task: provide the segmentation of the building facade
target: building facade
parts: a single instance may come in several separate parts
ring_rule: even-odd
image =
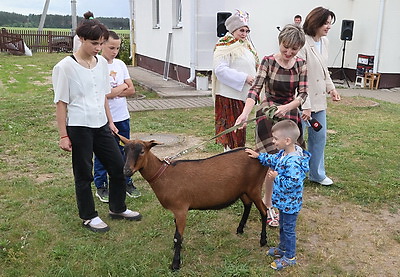
[[[334,73],[340,71],[343,62],[343,67],[349,79],[355,80],[359,55],[374,56],[374,62],[371,66],[371,71],[381,73],[380,88],[400,87],[400,53],[397,49],[400,42],[400,33],[398,29],[400,22],[400,0],[340,0],[336,1],[320,0],[303,0],[272,1],[258,0],[249,1],[227,0],[132,0],[132,22],[133,42],[135,46],[135,61],[138,66],[145,68],[183,82],[194,83],[196,72],[210,72],[212,68],[212,57],[215,44],[218,39],[217,34],[217,12],[233,12],[237,9],[247,11],[250,15],[249,23],[251,30],[250,37],[256,48],[260,58],[278,51],[277,28],[293,22],[294,15],[300,14],[304,19],[310,10],[318,6],[322,6],[331,10],[335,13],[337,18],[328,35],[330,43],[328,65]],[[342,40],[342,27],[343,21],[354,21],[351,40]]]

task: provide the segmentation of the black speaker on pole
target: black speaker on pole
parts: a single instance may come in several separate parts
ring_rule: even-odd
[[[347,84],[350,89],[350,87],[347,76],[344,69],[344,62],[346,47],[346,42],[352,40],[353,34],[354,21],[352,20],[342,20],[341,35],[340,39],[343,40],[342,56],[341,67],[338,71],[339,72],[340,70],[341,74],[341,77],[343,77],[347,83]]]
[[[223,37],[228,32],[226,28],[225,23],[226,19],[230,17],[232,13],[228,12],[217,12],[217,37]]]
[[[340,39],[343,40],[347,41],[351,41],[353,36],[353,32],[354,22],[353,20],[342,20],[341,35]]]

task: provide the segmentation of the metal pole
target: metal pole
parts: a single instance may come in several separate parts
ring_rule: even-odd
[[[379,13],[377,33],[375,51],[374,62],[373,69],[373,73],[377,73],[379,68],[380,55],[381,49],[380,49],[382,33],[383,22],[385,7],[385,0],[381,0],[380,3],[380,8]]]
[[[47,13],[50,1],[51,0],[46,0],[43,10],[40,20],[38,28],[38,31],[42,31],[44,26],[45,20]]]
[[[71,10],[72,22],[71,35],[74,36],[77,26],[77,18],[76,5],[77,1],[75,0],[71,0]]]

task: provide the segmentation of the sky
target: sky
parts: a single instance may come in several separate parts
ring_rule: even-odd
[[[82,16],[88,10],[92,11],[95,17],[124,17],[129,18],[129,0],[76,0],[76,8],[78,16]],[[44,8],[45,0],[0,0],[0,11],[13,12],[24,15],[35,14],[41,14]],[[50,0],[50,2],[47,14],[71,15],[71,0]]]

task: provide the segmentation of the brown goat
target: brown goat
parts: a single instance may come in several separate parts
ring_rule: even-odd
[[[262,184],[266,174],[266,168],[260,164],[258,160],[249,157],[243,148],[237,149],[204,159],[194,160],[180,160],[169,163],[156,157],[150,150],[154,146],[161,143],[154,141],[129,140],[120,136],[125,145],[126,162],[124,168],[124,174],[131,177],[137,170],[148,181],[162,206],[174,213],[176,229],[174,237],[174,254],[171,269],[177,271],[180,267],[180,253],[188,210],[195,209],[199,210],[224,208],[230,205],[240,198],[244,205],[244,211],[237,230],[238,235],[242,233],[250,212],[252,202],[254,202],[261,215],[262,229],[260,237],[260,245],[264,246],[267,242],[266,231],[266,208],[261,199]]]

